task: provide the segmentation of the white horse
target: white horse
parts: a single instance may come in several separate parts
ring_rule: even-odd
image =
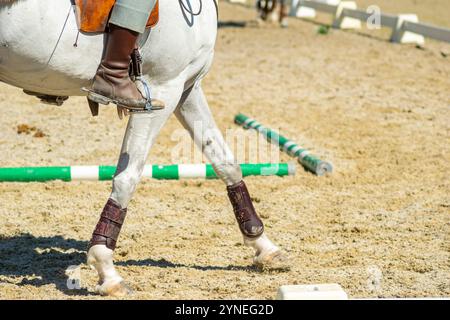
[[[140,179],[148,153],[157,135],[171,114],[175,114],[213,165],[218,176],[229,186],[242,180],[242,174],[214,121],[201,86],[201,81],[210,68],[213,59],[217,28],[217,3],[213,0],[162,0],[160,4],[160,23],[147,34],[149,40],[142,48],[144,67],[143,73],[149,80],[153,97],[166,102],[166,108],[148,113],[134,113],[130,116],[118,164],[119,169],[113,180],[113,189],[110,197],[122,206],[126,209]],[[88,87],[102,56],[104,35],[79,35],[70,0],[0,0],[0,81],[34,92],[50,96],[84,96],[81,87]],[[95,245],[88,250],[88,264],[94,267],[99,275],[99,294],[119,296],[129,292],[122,278],[114,268],[112,250],[103,245]],[[264,267],[284,267],[287,261],[281,250],[269,240],[265,232],[256,238],[244,237],[244,243],[255,250],[254,264]],[[202,136],[194,136],[194,123],[202,121]]]

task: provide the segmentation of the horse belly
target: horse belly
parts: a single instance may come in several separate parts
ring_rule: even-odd
[[[89,85],[89,80],[71,77],[64,73],[56,71],[46,66],[46,64],[42,64],[17,54],[11,54],[11,51],[0,52],[0,81],[27,90],[50,95],[56,95],[79,96],[84,94],[79,88]]]
[[[100,60],[102,49],[102,36],[88,37],[82,35],[78,36],[78,47],[74,46],[78,32],[74,15],[70,10],[70,1],[50,0],[44,2],[37,0],[27,0],[16,3],[9,7],[0,7],[0,80],[6,83],[29,90],[51,95],[83,95],[81,87],[88,85]]]

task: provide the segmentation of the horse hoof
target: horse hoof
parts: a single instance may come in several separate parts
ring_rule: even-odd
[[[102,295],[104,296],[115,297],[124,297],[132,294],[133,292],[131,288],[123,281],[120,282],[115,284],[109,285],[105,284],[99,285],[97,287],[97,292]]]
[[[271,253],[265,254],[260,254],[254,258],[254,264],[258,269],[263,271],[266,270],[276,270],[287,271],[291,269],[290,260],[286,253],[281,250],[278,250]]]

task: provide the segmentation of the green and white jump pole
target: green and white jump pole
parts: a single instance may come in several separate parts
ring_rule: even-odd
[[[235,123],[242,126],[246,129],[251,128],[256,130],[264,136],[271,143],[279,145],[280,149],[292,156],[298,158],[299,163],[303,165],[308,170],[319,176],[333,172],[333,167],[331,163],[321,160],[317,157],[310,154],[310,152],[297,144],[269,128],[265,127],[257,121],[242,114],[235,115]]]
[[[116,166],[66,166],[62,167],[31,167],[9,168],[0,168],[0,182],[42,182],[54,180],[70,181],[77,180],[84,180],[99,181],[112,180],[116,170]],[[145,165],[142,177],[163,180],[196,179],[194,178],[213,179],[217,177],[211,164],[181,164],[177,165]],[[240,164],[244,176],[286,176],[295,174],[295,165],[286,163],[268,164]]]

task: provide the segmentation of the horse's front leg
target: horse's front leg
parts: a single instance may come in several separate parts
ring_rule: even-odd
[[[255,249],[254,264],[262,268],[289,268],[288,260],[284,252],[271,242],[264,232],[264,227],[263,223],[256,212],[246,186],[244,182],[240,166],[236,163],[233,155],[226,143],[220,131],[216,125],[203,92],[199,84],[194,86],[182,105],[176,111],[177,118],[190,133],[198,147],[202,149],[204,153],[211,163],[217,175],[226,185],[230,201],[233,207],[237,222],[244,239],[244,244]]]
[[[101,295],[120,296],[127,295],[130,291],[116,270],[113,263],[113,254],[122,225],[124,221],[129,201],[130,201],[138,183],[140,180],[148,153],[158,133],[173,110],[166,110],[156,111],[153,113],[132,114],[130,117],[124,139],[116,173],[113,180],[113,190],[103,210],[99,221],[93,233],[90,243],[88,253],[88,264],[92,266],[97,270],[99,277],[99,284],[96,289]]]

